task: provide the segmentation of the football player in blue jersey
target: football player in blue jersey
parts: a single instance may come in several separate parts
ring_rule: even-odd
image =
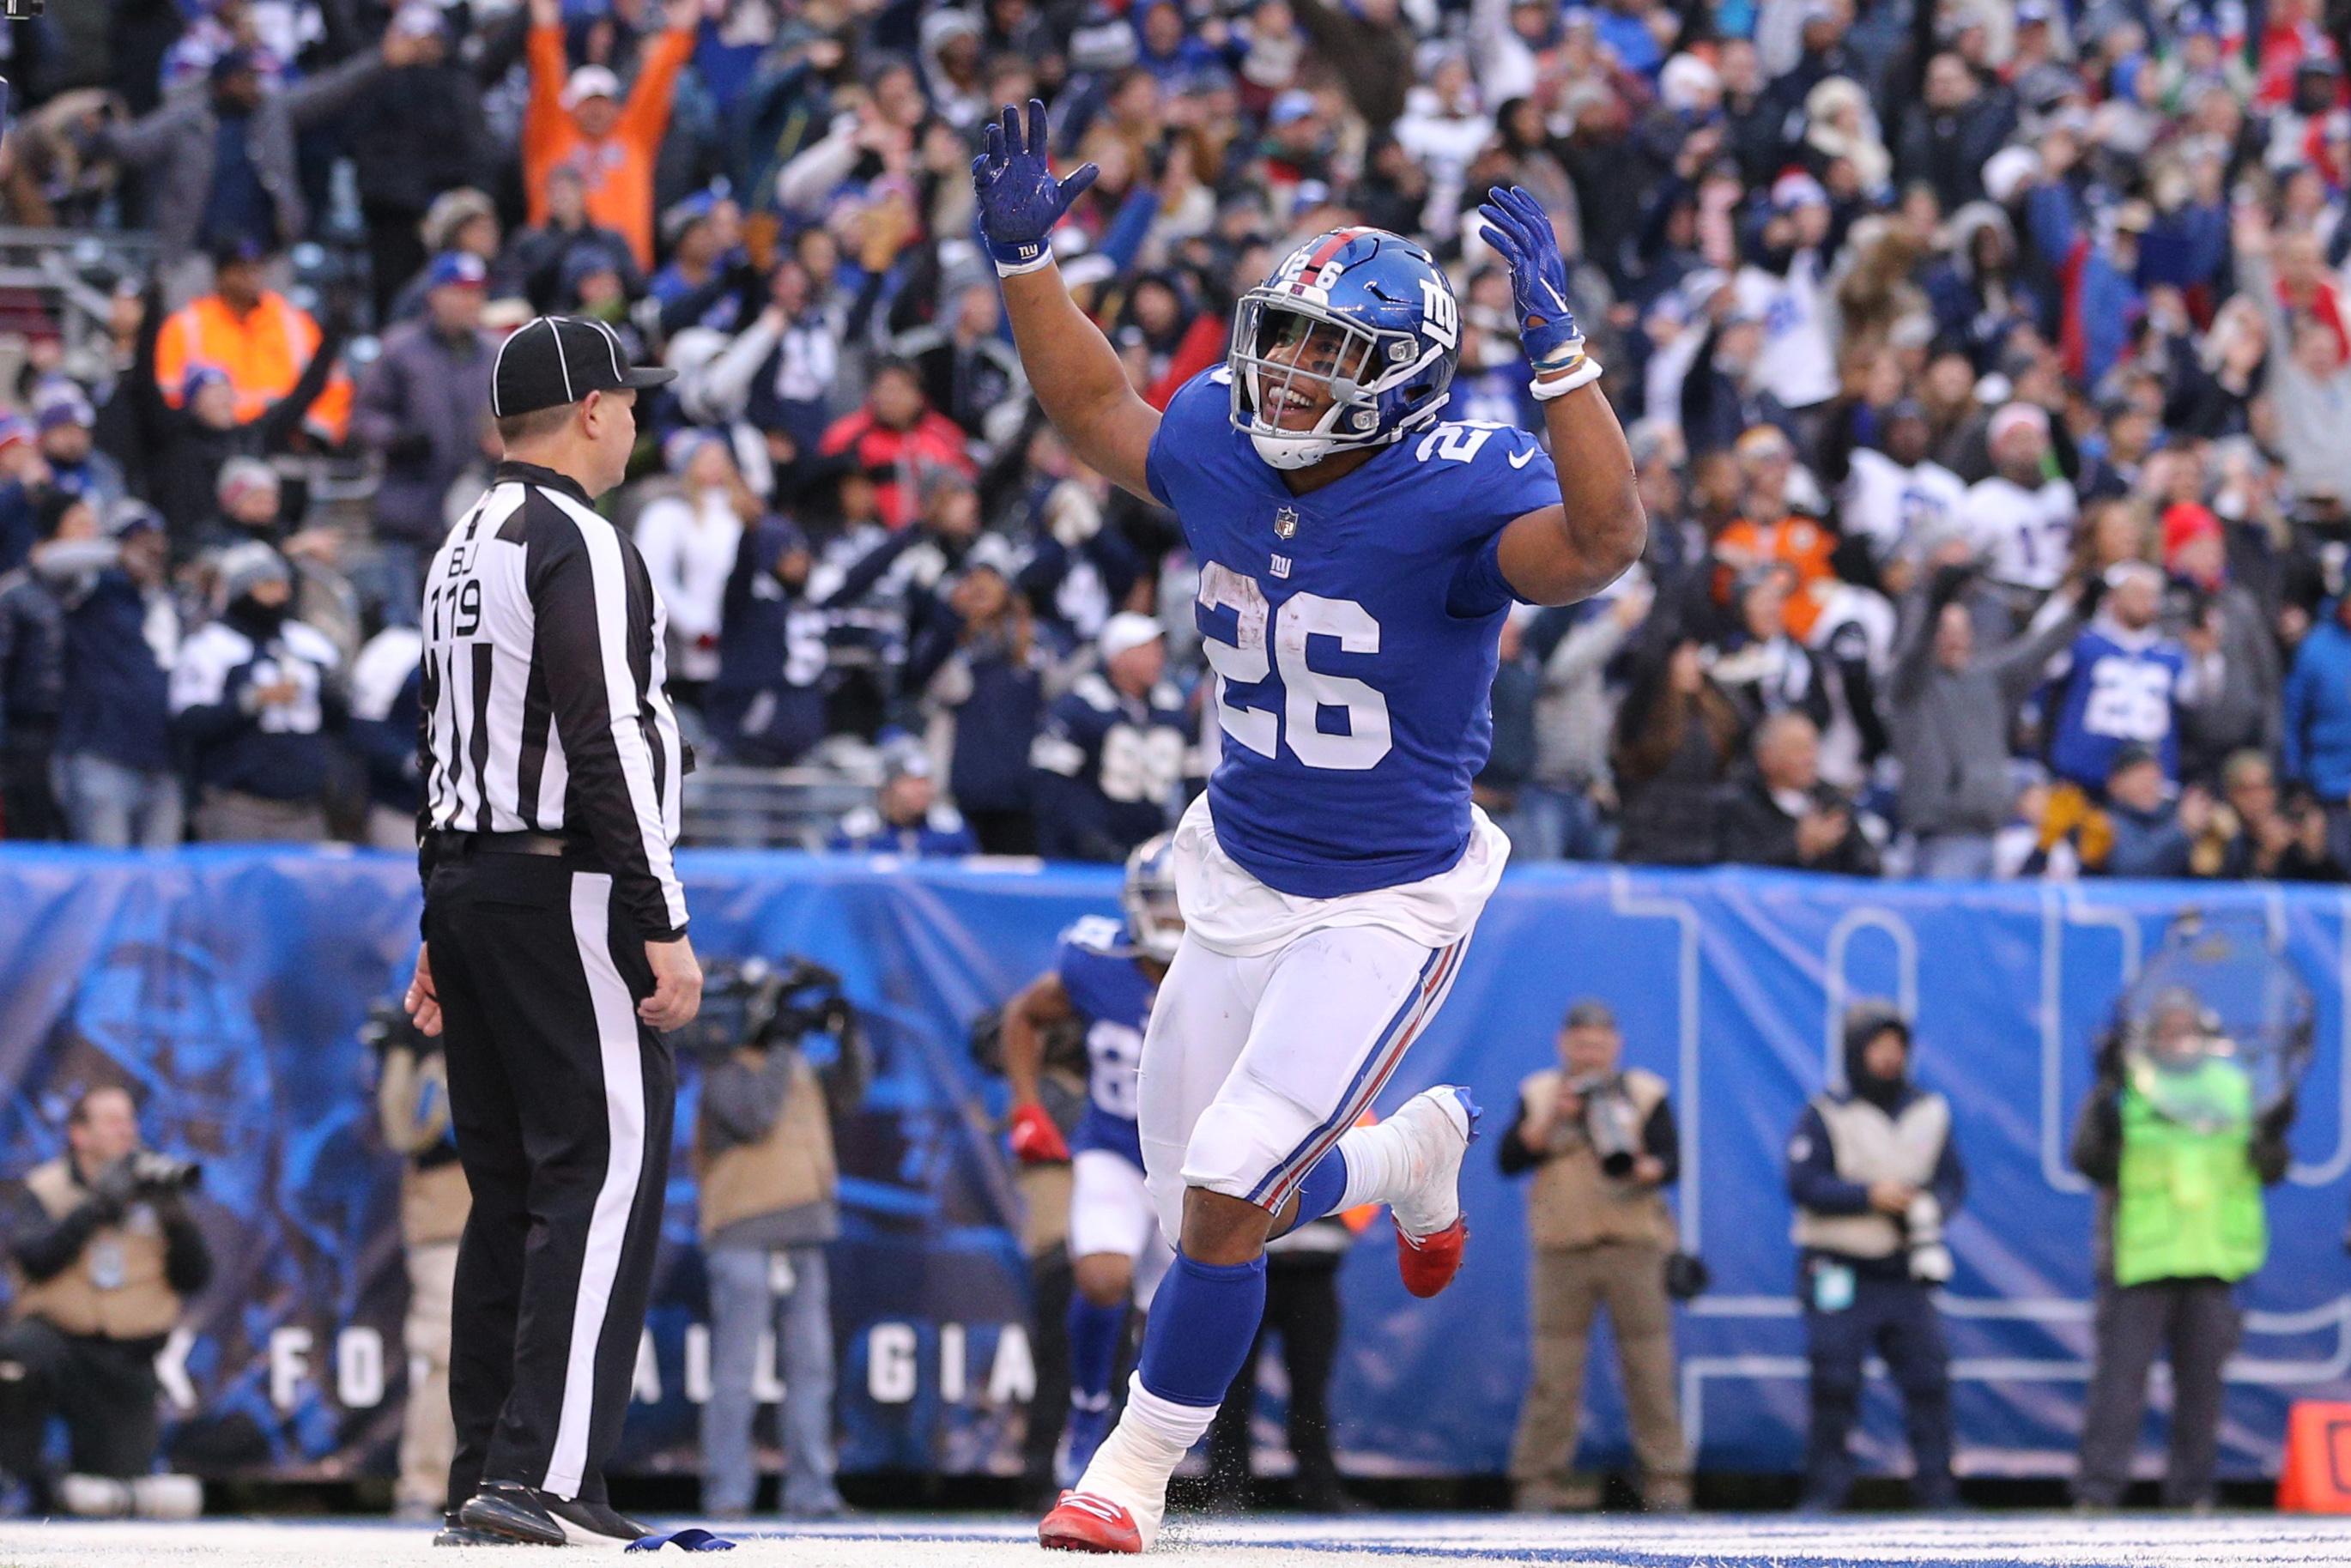
[[[1548,214],[1523,191],[1497,189],[1479,211],[1489,240],[1505,260],[1550,443],[1502,424],[1443,422],[1463,325],[1450,281],[1425,248],[1394,233],[1355,226],[1310,239],[1238,302],[1227,361],[1180,388],[1163,414],[1136,395],[1107,340],[1070,298],[1050,251],[1050,232],[1095,172],[1053,175],[1042,104],[1007,110],[974,165],[980,225],[997,265],[1019,355],[1043,409],[1075,455],[1115,483],[1173,509],[1201,570],[1195,614],[1216,684],[1221,760],[1173,837],[1184,933],[1144,1036],[1136,1113],[1147,1190],[1176,1257],[1156,1295],[1122,1418],[1039,1531],[1046,1547],[1134,1553],[1155,1540],[1173,1469],[1206,1429],[1259,1327],[1267,1239],[1323,1214],[1376,1201],[1390,1206],[1407,1289],[1430,1296],[1458,1270],[1464,1235],[1456,1184],[1477,1110],[1454,1085],[1423,1092],[1375,1127],[1354,1126],[1445,996],[1509,851],[1505,837],[1472,806],[1470,779],[1488,752],[1499,623],[1515,601],[1562,605],[1597,593],[1639,557],[1646,529],[1629,453],[1565,298],[1565,268]]]
[[[1073,1165],[1069,1233],[1075,1287],[1068,1318],[1072,1388],[1061,1469],[1065,1484],[1082,1472],[1110,1428],[1112,1375],[1124,1334],[1128,1301],[1145,1312],[1172,1258],[1146,1187],[1136,1118],[1137,1071],[1151,1009],[1183,931],[1174,884],[1172,836],[1163,833],[1136,847],[1127,861],[1122,900],[1124,925],[1101,916],[1081,919],[1064,934],[1053,967],[1006,1005],[1002,1034],[1005,1068],[1014,1098],[1011,1124],[1013,1152],[1025,1163],[1068,1161]],[[1069,1148],[1042,1102],[1043,1030],[1072,1019],[1083,1024],[1089,1071],[1086,1105]]]

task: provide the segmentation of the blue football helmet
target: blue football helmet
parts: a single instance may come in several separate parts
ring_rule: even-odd
[[[1392,444],[1412,429],[1432,423],[1448,400],[1460,343],[1459,308],[1447,277],[1425,247],[1387,230],[1357,226],[1325,233],[1291,251],[1264,284],[1248,291],[1238,304],[1229,361],[1232,424],[1249,435],[1260,457],[1279,470],[1303,468],[1340,450]],[[1280,420],[1290,407],[1310,409],[1327,396],[1328,404],[1308,428],[1285,428]]]
[[[1164,964],[1172,962],[1185,926],[1177,904],[1173,866],[1173,834],[1162,832],[1134,848],[1126,862],[1121,903],[1131,946],[1142,955]]]

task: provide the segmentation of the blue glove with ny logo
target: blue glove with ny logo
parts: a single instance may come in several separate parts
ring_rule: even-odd
[[[1065,179],[1057,179],[1050,166],[1048,121],[1044,103],[1033,98],[1029,104],[1025,136],[1019,109],[1007,105],[998,121],[989,121],[985,131],[985,151],[972,163],[979,225],[1001,277],[1033,271],[1051,259],[1048,240],[1051,229],[1098,176],[1098,167],[1089,162]]]
[[[1548,214],[1536,199],[1521,188],[1496,186],[1478,210],[1486,224],[1485,239],[1508,263],[1521,339],[1537,375],[1537,396],[1552,396],[1583,384],[1598,372],[1589,361],[1580,368],[1584,341],[1566,297],[1567,269]]]

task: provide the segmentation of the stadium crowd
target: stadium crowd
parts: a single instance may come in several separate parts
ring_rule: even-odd
[[[646,418],[639,476],[618,499],[669,605],[671,672],[705,758],[886,779],[839,843],[1114,859],[1157,830],[1213,763],[1218,731],[1189,606],[1196,578],[1170,515],[1072,463],[1028,396],[973,223],[969,164],[981,119],[1034,93],[1049,101],[1058,157],[1102,171],[1055,239],[1064,275],[1155,403],[1225,355],[1233,300],[1305,237],[1354,223],[1424,235],[1454,273],[1466,333],[1449,415],[1536,427],[1506,278],[1474,213],[1489,184],[1516,182],[1543,199],[1570,257],[1575,305],[1630,434],[1652,532],[1646,563],[1594,603],[1520,612],[1505,632],[1481,800],[1526,858],[1762,863],[1865,874],[2343,877],[2351,857],[2351,311],[2345,303],[2351,7],[2309,0],[983,0],[967,9],[902,0],[529,0],[525,7],[430,0],[116,0],[9,26],[0,46],[24,101],[0,157],[0,203],[12,225],[151,231],[160,261],[112,281],[111,317],[76,350],[34,294],[14,299],[15,371],[0,438],[0,755],[6,836],[156,844],[199,838],[413,840],[416,586],[423,559],[487,473],[486,377],[502,332],[543,310],[594,316],[683,373]],[[373,487],[358,523],[316,494],[337,459],[363,458]],[[1415,436],[1426,461],[1478,434]]]

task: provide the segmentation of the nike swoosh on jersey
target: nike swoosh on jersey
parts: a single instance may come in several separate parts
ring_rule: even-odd
[[[1508,461],[1513,468],[1523,468],[1536,455],[1536,450],[1532,447],[1510,455]]]

